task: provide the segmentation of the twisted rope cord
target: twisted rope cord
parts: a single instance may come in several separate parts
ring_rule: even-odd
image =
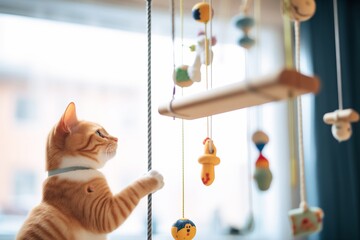
[[[152,168],[152,113],[151,115],[152,111],[151,104],[152,106],[151,97],[151,0],[147,0],[146,4],[147,16],[147,72],[147,100],[148,118],[148,122],[147,126],[148,132],[148,170],[149,172]],[[148,197],[147,221],[147,239],[150,240],[152,239],[152,194],[149,194]]]
[[[333,0],[334,20],[335,41],[336,59],[337,77],[338,95],[338,99],[339,109],[342,110],[343,108],[342,86],[341,62],[340,59],[341,59],[340,52],[340,45],[339,28],[338,11],[337,0]]]
[[[306,210],[307,209],[306,192],[305,172],[304,153],[303,137],[302,108],[302,100],[300,95],[297,99],[298,131],[299,156],[300,180],[300,193],[301,201],[300,205]],[[295,21],[295,44],[296,70],[300,72],[300,23],[299,21]]]

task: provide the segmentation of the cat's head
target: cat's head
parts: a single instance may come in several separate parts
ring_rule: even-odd
[[[46,153],[46,169],[49,170],[74,166],[81,166],[93,168],[95,169],[100,168],[110,159],[115,155],[117,147],[117,138],[110,135],[107,132],[103,127],[95,123],[77,120],[75,104],[73,102],[68,105],[60,120],[49,133],[47,142]]]

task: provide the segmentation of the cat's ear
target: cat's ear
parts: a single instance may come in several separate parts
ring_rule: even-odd
[[[61,119],[58,127],[60,127],[63,132],[67,133],[71,132],[71,130],[78,122],[78,120],[76,114],[76,110],[75,105],[72,101],[67,107]]]

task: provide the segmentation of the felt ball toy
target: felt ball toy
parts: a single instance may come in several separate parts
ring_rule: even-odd
[[[301,207],[299,208],[290,210],[289,213],[289,217],[292,224],[292,232],[294,236],[302,236],[311,234],[322,230],[323,220],[324,215],[323,210],[317,207],[305,208]]]
[[[202,2],[194,5],[192,9],[192,14],[194,19],[199,22],[206,23],[212,19],[213,15],[213,10],[212,8],[210,13],[210,4],[203,2]]]
[[[187,65],[183,65],[177,68],[176,69],[174,73],[174,80],[175,84],[181,87],[188,87],[192,85],[193,83],[193,82],[190,78],[190,77],[188,73],[188,67]]]
[[[206,138],[204,141],[204,153],[200,158],[199,156],[198,162],[203,165],[202,166],[201,179],[204,185],[208,186],[212,184],[215,178],[215,166],[219,164],[220,162],[220,158],[216,156],[216,148],[213,142],[210,138]]]
[[[342,110],[337,110],[333,112],[327,113],[324,115],[323,119],[326,124],[332,125],[331,131],[334,138],[340,142],[348,140],[351,137],[352,133],[352,128],[350,123],[359,121],[359,115],[355,110],[351,109],[340,109]]]
[[[273,178],[271,171],[269,167],[269,161],[262,155],[262,151],[265,146],[269,141],[269,138],[265,132],[261,131],[257,131],[252,135],[252,140],[259,151],[260,153],[258,158],[255,164],[255,169],[254,178],[256,181],[258,187],[260,191],[265,191],[269,189]]]
[[[253,26],[255,25],[255,20],[252,18],[253,17],[240,15],[236,17],[235,18],[234,22],[236,27],[243,31],[244,33],[248,33]]]
[[[172,235],[175,240],[191,240],[195,237],[196,233],[196,227],[194,223],[191,220],[187,219],[178,219],[173,225],[171,231]]]
[[[309,19],[315,14],[316,8],[316,4],[314,0],[289,0],[288,4],[287,5],[286,0],[283,4],[283,11],[287,17],[288,16],[291,20],[296,21],[305,21]]]
[[[272,174],[269,168],[269,163],[267,159],[261,154],[260,155],[257,161],[256,162],[256,166],[254,176],[254,180],[255,178],[258,187],[261,191],[265,191],[269,189],[272,181]]]
[[[238,44],[242,47],[246,49],[250,49],[255,43],[255,40],[246,35],[242,37],[241,37],[238,42]]]
[[[252,139],[253,143],[256,145],[257,149],[261,152],[266,144],[269,142],[269,138],[266,133],[260,130],[258,131],[257,131],[253,134]]]

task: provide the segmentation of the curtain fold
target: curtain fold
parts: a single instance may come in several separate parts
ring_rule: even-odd
[[[350,140],[340,143],[335,140],[331,133],[331,126],[324,124],[322,119],[324,114],[338,109],[335,45],[333,6],[332,1],[318,0],[317,5],[317,11],[315,15],[305,26],[310,38],[314,73],[319,76],[322,82],[321,92],[315,98],[315,112],[314,116],[315,126],[316,157],[318,193],[319,205],[325,212],[324,227],[319,239],[360,239],[360,130],[360,123],[352,124],[353,134]],[[338,6],[340,37],[340,44],[342,71],[343,98],[344,108],[352,108],[360,112],[360,1],[338,1]]]

